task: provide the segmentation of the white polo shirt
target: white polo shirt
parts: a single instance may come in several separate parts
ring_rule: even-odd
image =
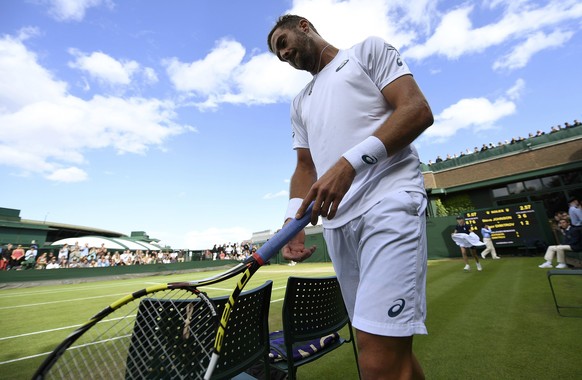
[[[383,97],[381,90],[387,85],[401,76],[411,74],[410,70],[400,57],[396,49],[380,38],[371,37],[347,50],[340,50],[336,56],[297,96],[292,103],[291,114],[293,137],[293,148],[309,148],[319,177],[334,165],[346,151],[372,135],[393,110]],[[351,187],[340,204],[337,215],[331,220],[323,219],[324,228],[336,228],[363,214],[383,198],[387,192],[406,191],[425,193],[423,179],[419,167],[420,162],[415,148],[411,145],[394,154],[390,151],[388,159],[362,172],[357,174]]]

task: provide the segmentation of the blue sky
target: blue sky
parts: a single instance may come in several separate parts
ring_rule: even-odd
[[[496,143],[582,118],[582,3],[573,0],[539,1],[511,0],[460,1],[409,0],[311,1],[244,1],[34,0],[0,1],[0,207],[20,209],[22,218],[90,226],[121,232],[142,231],[174,247],[198,249],[249,238],[253,232],[279,228],[288,200],[288,184],[296,156],[290,147],[289,102],[310,79],[310,74],[295,71],[269,54],[265,38],[278,16],[288,12],[303,15],[313,22],[322,36],[338,48],[347,48],[370,35],[380,36],[399,48],[434,111],[436,123],[415,142],[423,162],[492,142]]]

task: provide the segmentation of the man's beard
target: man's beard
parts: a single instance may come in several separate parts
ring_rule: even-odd
[[[299,70],[304,70],[315,74],[318,69],[319,68],[315,67],[317,63],[315,59],[316,54],[315,50],[315,46],[312,40],[308,36],[301,34],[297,42],[297,46],[295,55],[292,60],[293,62],[292,66]]]

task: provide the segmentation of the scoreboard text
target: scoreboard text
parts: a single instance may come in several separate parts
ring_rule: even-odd
[[[466,223],[472,230],[481,236],[481,228],[483,224],[488,225],[492,231],[492,239],[495,245],[522,245],[527,240],[537,240],[541,237],[541,232],[534,209],[531,204],[520,204],[522,205],[507,206],[491,209],[468,212],[464,214]]]

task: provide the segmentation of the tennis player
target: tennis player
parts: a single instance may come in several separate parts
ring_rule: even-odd
[[[314,77],[292,102],[291,113],[293,145],[298,157],[290,186],[290,200],[285,221],[303,213],[311,202],[315,201],[311,221],[315,225],[319,216],[323,217],[324,235],[332,261],[340,282],[345,303],[357,334],[361,375],[363,379],[423,379],[424,373],[412,351],[413,335],[427,333],[425,325],[426,306],[425,293],[427,258],[425,212],[427,201],[417,151],[410,143],[434,122],[431,110],[409,69],[395,48],[380,38],[371,37],[349,49],[340,50],[323,39],[307,19],[294,15],[281,16],[268,36],[268,47],[281,61],[286,62],[296,69],[310,72]],[[315,247],[304,247],[305,235],[302,231],[283,248],[283,255],[287,260],[304,261],[314,252]]]

